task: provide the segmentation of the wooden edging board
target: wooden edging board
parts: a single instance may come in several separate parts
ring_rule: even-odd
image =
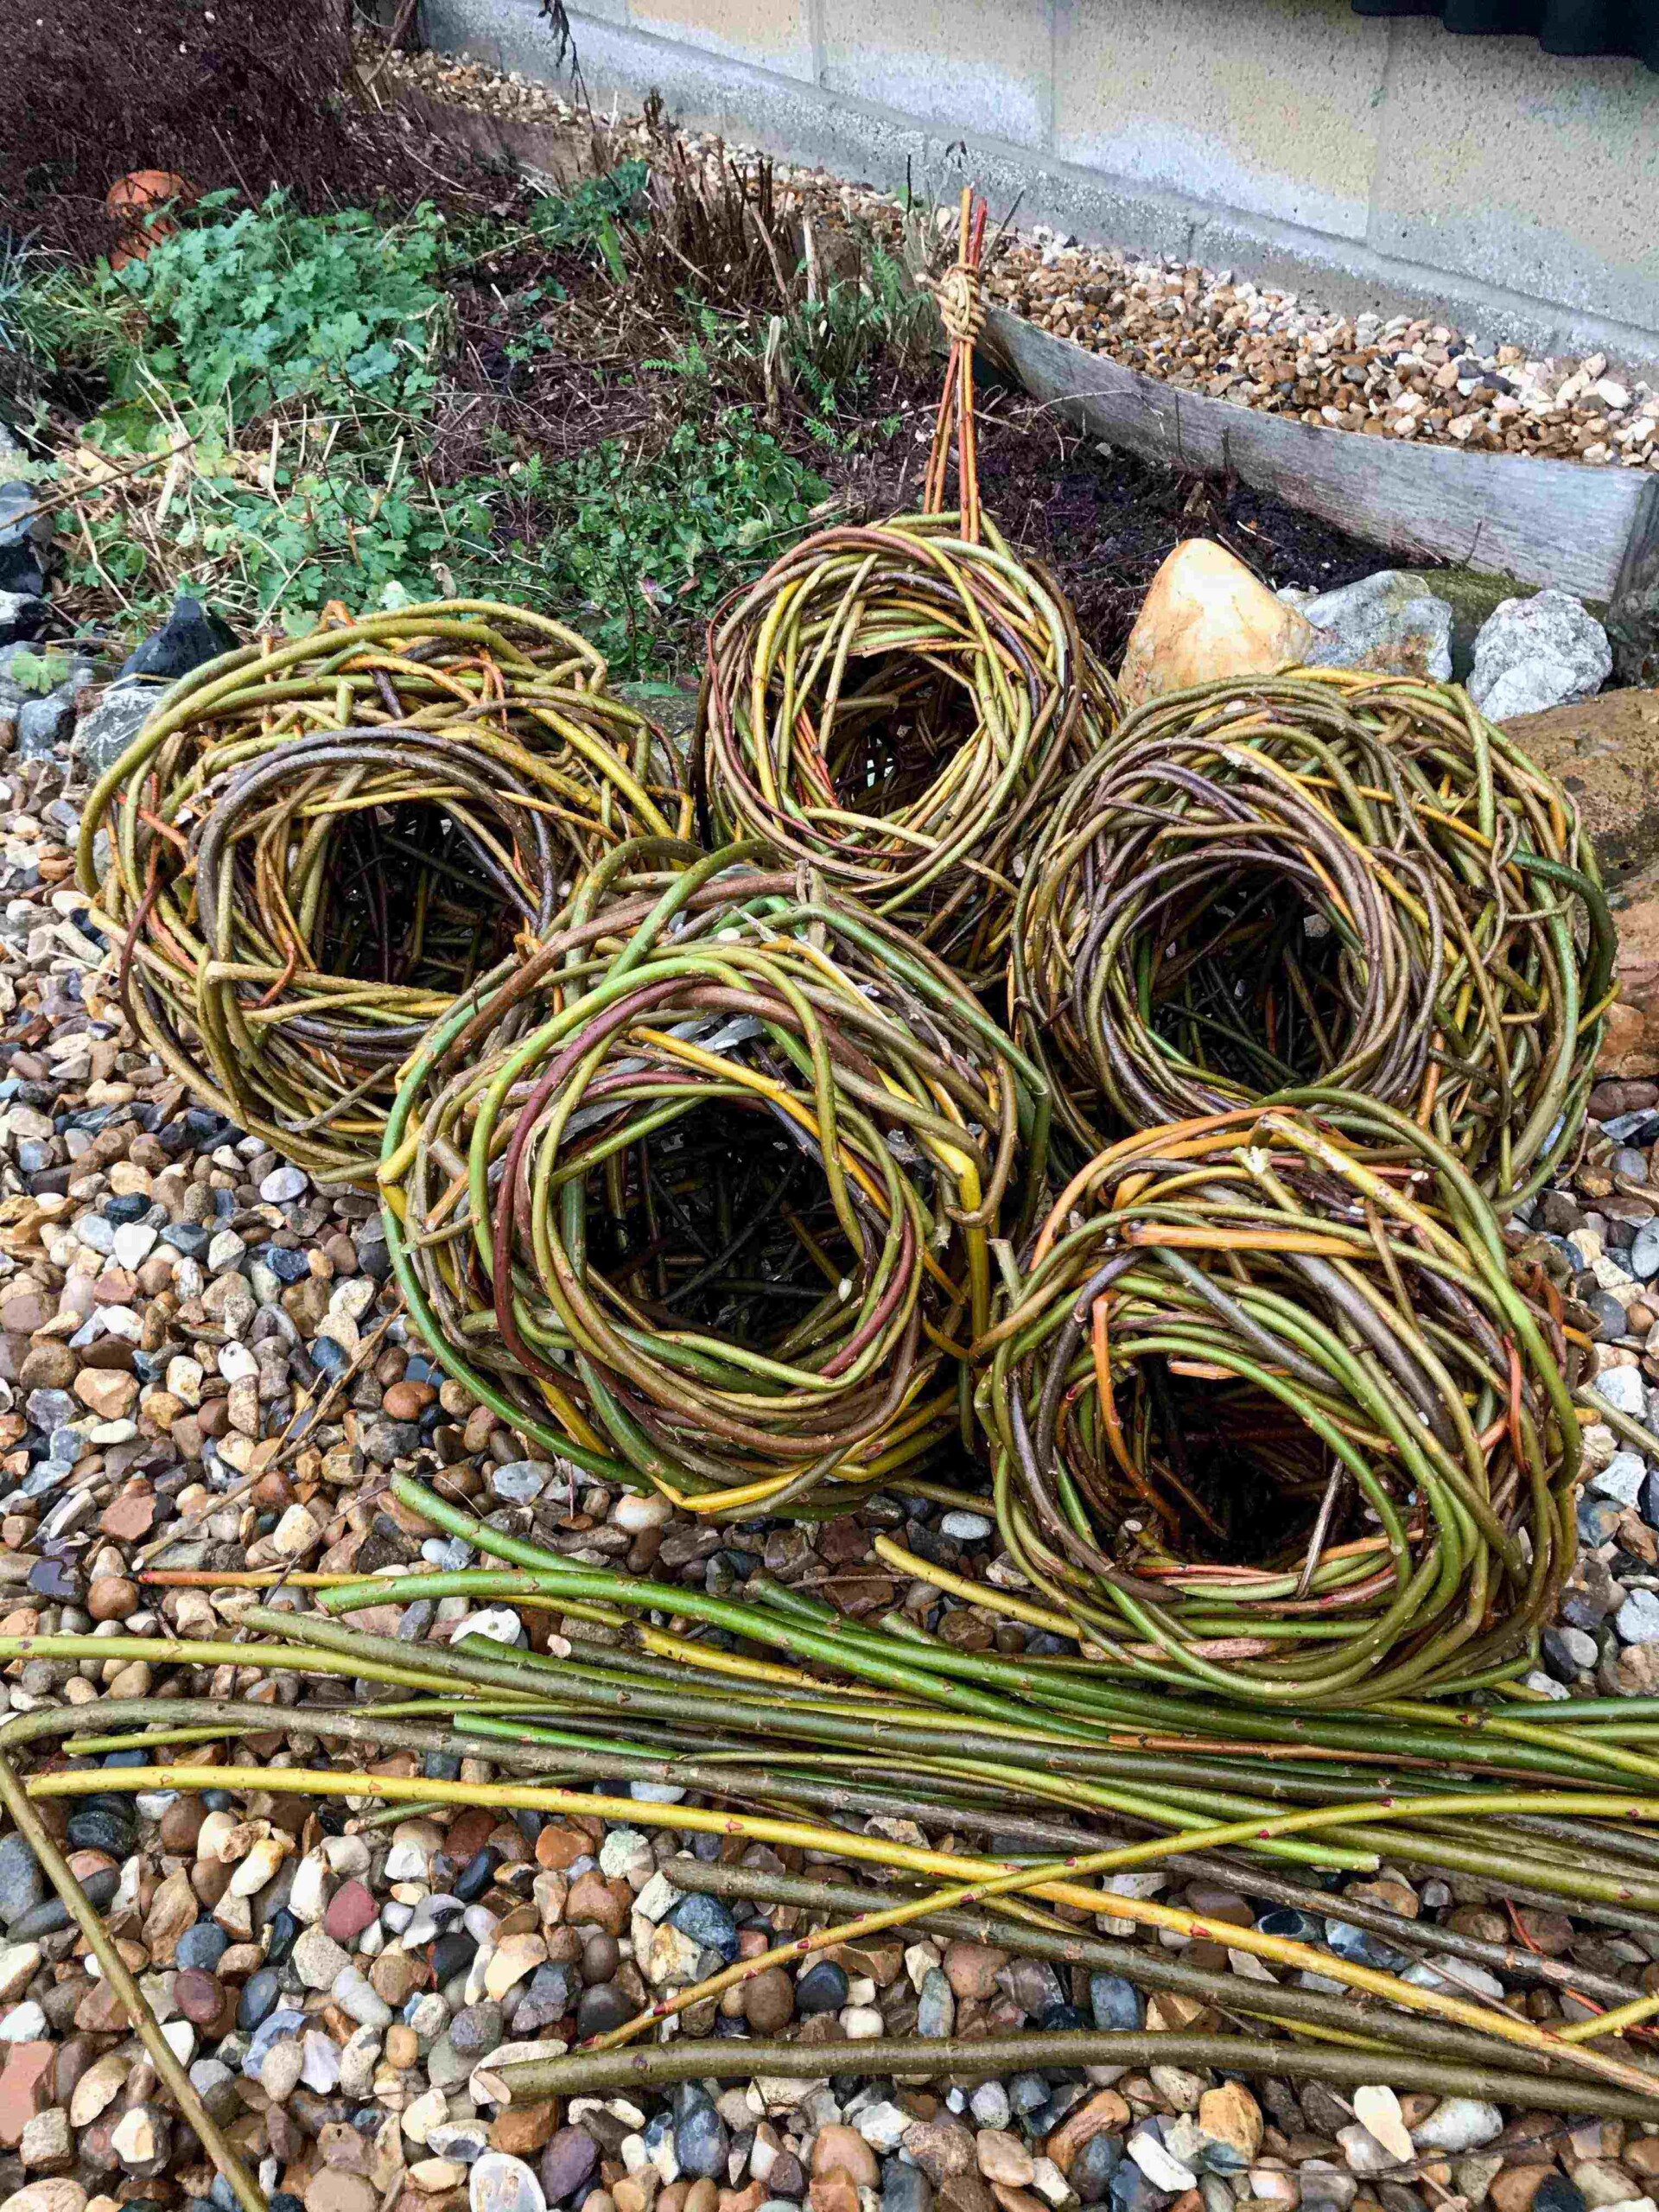
[[[561,183],[573,182],[581,174],[587,132],[577,120],[569,124],[474,109],[399,86],[394,94],[396,108],[440,137],[493,161],[502,161]]]
[[[1186,391],[1113,361],[999,308],[990,308],[980,349],[1031,393],[1094,435],[1144,455],[1205,474],[1234,473],[1242,481],[1404,556],[1427,556],[1607,602],[1629,588],[1643,550],[1659,533],[1659,476],[1650,471],[1480,453],[1308,424]]]

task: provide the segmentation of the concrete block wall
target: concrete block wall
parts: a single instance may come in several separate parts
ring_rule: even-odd
[[[1602,349],[1629,365],[1659,365],[1659,78],[1634,60],[1554,59],[1531,40],[1452,37],[1431,18],[1358,19],[1344,0],[580,0],[568,9],[592,95],[634,102],[654,86],[682,122],[888,188],[949,194],[971,176],[1001,214],[1018,194],[1020,221],[1048,220],[1087,238],[1235,269],[1340,307],[1444,310],[1481,335],[1553,352]],[[423,0],[423,23],[432,43],[535,76],[551,76],[552,45],[536,0]]]

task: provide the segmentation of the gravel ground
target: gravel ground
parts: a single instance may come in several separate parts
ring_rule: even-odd
[[[247,1694],[272,1705],[272,1728],[231,1749],[270,1772],[257,1796],[111,1796],[42,1805],[203,2093],[285,2212],[1226,2212],[1252,2202],[1378,2212],[1653,2208],[1659,2133],[1409,2094],[1357,2119],[1354,2093],[1221,2081],[1171,2067],[1083,2078],[1032,2070],[973,2089],[775,2082],[504,2107],[488,2070],[509,2044],[561,2047],[799,1926],[798,1913],[683,1892],[662,1874],[677,1847],[665,1834],[473,1808],[362,1828],[349,1808],[283,1793],[280,1770],[321,1756],[280,1726],[289,1688],[215,1669],[27,1659],[4,1669],[10,1710],[146,1694]],[[266,1565],[328,1571],[469,1557],[385,1495],[391,1471],[444,1467],[446,1484],[566,1553],[724,1592],[757,1566],[861,1614],[898,1603],[955,1643],[1017,1649],[1025,1632],[893,1578],[869,1549],[882,1526],[931,1560],[983,1576],[999,1552],[989,1518],[894,1496],[819,1528],[694,1526],[655,1502],[568,1484],[436,1373],[407,1339],[370,1202],[317,1192],[300,1172],[187,1099],[124,1035],[96,931],[68,879],[79,794],[55,757],[6,763],[0,910],[0,1577],[11,1599],[0,1630],[231,1636],[251,1594],[213,1578]],[[233,2203],[158,2096],[155,2075],[21,1840],[0,1840],[0,2203],[10,2212]],[[685,2016],[687,2033],[791,2033],[806,2041],[1072,2025],[1191,2025],[1193,2001],[986,1947],[893,1936],[763,1976]],[[1659,1381],[1659,1205],[1649,1192],[1659,1086],[1606,1083],[1577,1175],[1516,1225],[1600,1342],[1604,1390],[1640,1420]],[[1586,1547],[1535,1684],[1558,1697],[1659,1688],[1659,1477],[1598,1427],[1581,1516]],[[1363,1892],[1414,1919],[1537,1949],[1644,1988],[1659,1977],[1656,1945],[1497,1900],[1470,1883],[1384,1870]],[[412,1643],[442,1643],[482,1622],[455,1598],[365,1618]],[[1213,1925],[1266,1921],[1266,1899],[1169,1884]],[[491,1607],[490,1633],[543,1647],[559,1618]],[[1584,2017],[1572,1995],[1515,1986],[1533,2018]],[[489,1779],[487,1764],[442,1760],[434,1778]],[[1221,1940],[1189,1945],[1191,1962],[1225,1969]],[[156,1568],[198,1570],[203,1587],[146,1581]],[[344,1377],[306,1428],[295,1414]],[[1338,1942],[1371,1941],[1332,1916]]]
[[[851,2076],[505,2107],[493,2073],[512,2044],[556,2049],[630,2018],[648,2000],[801,1930],[798,1910],[721,1902],[668,1878],[677,1839],[641,1827],[466,1807],[384,1825],[283,1788],[282,1771],[327,1756],[283,1723],[294,1686],[227,1667],[24,1658],[3,1668],[8,1711],[150,1695],[244,1695],[270,1707],[270,1727],[226,1749],[270,1776],[260,1793],[43,1800],[41,1808],[209,2106],[285,2212],[1227,2212],[1257,2201],[1345,2212],[1658,2212],[1659,2133],[1454,2099],[1230,2082],[1169,2066],[1084,2075],[1032,2069],[972,2089]],[[546,1467],[430,1364],[406,1334],[372,1201],[315,1190],[298,1169],[189,1100],[124,1031],[107,948],[73,886],[71,852],[85,790],[68,773],[65,731],[27,732],[36,757],[0,760],[0,1582],[10,1597],[0,1632],[226,1639],[255,1595],[230,1574],[471,1562],[388,1494],[393,1473],[443,1471],[446,1487],[564,1554],[724,1593],[757,1567],[861,1616],[897,1605],[955,1645],[1018,1650],[1026,1632],[892,1574],[871,1548],[882,1529],[938,1566],[978,1578],[1004,1573],[990,1518],[895,1494],[825,1525],[709,1528]],[[21,1838],[0,1845],[0,2212],[237,2211],[160,2094],[154,2069]],[[1192,1999],[979,1944],[888,1936],[763,1975],[686,2013],[683,2031],[851,2042],[882,2035],[1208,2025]],[[1605,1082],[1576,1172],[1515,1228],[1599,1347],[1599,1389],[1637,1422],[1659,1414],[1659,1085]],[[1556,1697],[1659,1692],[1659,1466],[1594,1427],[1580,1521],[1585,1548],[1534,1687]],[[1409,1920],[1540,1952],[1641,1989],[1659,1980],[1659,1943],[1497,1899],[1472,1883],[1386,1868],[1355,1889]],[[447,1599],[359,1618],[416,1646],[478,1630],[545,1649],[560,1618]],[[1244,1889],[1193,1886],[1137,1874],[1219,1929],[1256,1923],[1378,1956],[1332,1894],[1325,1928]],[[1541,2021],[1586,2016],[1577,1998],[1516,1980],[1515,2003]],[[1221,1971],[1242,1957],[1220,1937],[1185,1946],[1189,1963]],[[428,1779],[483,1783],[488,1763],[433,1757]],[[1510,1986],[1465,1962],[1453,1971],[1491,1996]]]
[[[1514,345],[1491,345],[1434,317],[1338,316],[1299,296],[1195,264],[1143,260],[1035,227],[1003,229],[988,264],[988,296],[1079,344],[1183,388],[1304,420],[1364,432],[1614,466],[1659,467],[1659,390],[1610,372],[1605,356],[1533,358]],[[586,123],[548,88],[461,58],[430,54],[385,57],[379,82],[515,119],[563,125],[586,137]],[[901,210],[893,196],[782,162],[775,168],[781,201],[895,234]],[[616,118],[610,126],[620,144],[647,143],[639,118]],[[712,155],[721,149],[708,139],[690,141]]]

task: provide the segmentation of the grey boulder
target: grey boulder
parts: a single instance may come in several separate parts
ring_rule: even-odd
[[[0,591],[0,645],[35,641],[45,629],[50,613],[49,601],[36,594],[26,592]]]
[[[102,775],[127,750],[162,694],[161,688],[147,683],[118,683],[110,685],[96,706],[83,717],[75,734],[73,753],[75,766],[89,779]]]
[[[20,759],[49,758],[69,737],[74,726],[76,706],[74,692],[65,686],[43,697],[27,699],[16,711],[16,750]]]
[[[1453,673],[1451,646],[1454,613],[1449,604],[1426,588],[1420,576],[1385,569],[1354,583],[1298,602],[1301,612],[1319,634],[1306,658],[1309,665],[1346,667],[1446,681]]]

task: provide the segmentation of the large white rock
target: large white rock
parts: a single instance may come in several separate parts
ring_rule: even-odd
[[[1130,709],[1173,690],[1230,677],[1273,674],[1302,663],[1314,641],[1313,627],[1300,610],[1281,601],[1228,550],[1211,541],[1194,538],[1175,548],[1155,575],[1128,643],[1118,681],[1124,705]]]
[[[1501,602],[1478,633],[1468,688],[1471,697],[1489,719],[1497,721],[1571,702],[1596,694],[1612,672],[1612,654],[1605,630],[1578,599],[1565,592],[1548,588],[1529,599],[1513,598]]]

